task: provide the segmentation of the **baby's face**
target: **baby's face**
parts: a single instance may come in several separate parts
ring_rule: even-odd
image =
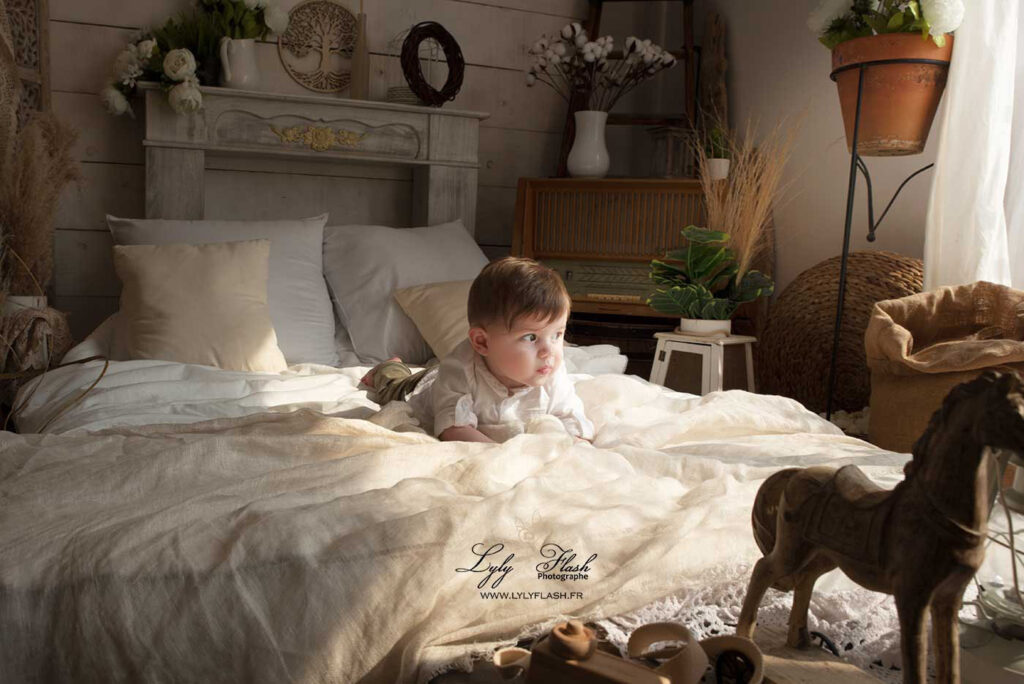
[[[488,367],[492,374],[508,388],[545,385],[562,363],[564,335],[568,313],[553,319],[543,319],[536,316],[520,316],[513,324],[512,330],[508,330],[500,323],[486,327],[486,350],[480,352],[485,356]]]

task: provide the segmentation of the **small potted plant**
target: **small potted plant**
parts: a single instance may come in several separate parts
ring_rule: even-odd
[[[731,331],[731,318],[739,305],[772,294],[774,286],[771,278],[756,270],[741,272],[735,253],[727,245],[730,239],[729,234],[691,225],[681,231],[686,244],[682,248],[670,251],[660,260],[651,260],[650,278],[659,287],[647,298],[647,304],[657,311],[681,316],[679,332],[696,335],[715,336],[729,335]]]
[[[708,171],[712,180],[721,180],[727,178],[730,167],[730,157],[728,137],[725,129],[720,126],[714,126],[708,134],[705,143],[705,158],[704,162],[708,167]]]
[[[832,53],[833,80],[837,83],[848,143],[851,147],[858,97],[859,65],[892,60],[924,60],[928,62],[891,62],[870,67],[865,75],[861,97],[861,114],[858,132],[858,152],[864,156],[890,156],[914,154],[922,151],[943,91],[953,48],[952,31],[959,27],[964,15],[964,0],[823,0],[809,18],[808,26]]]

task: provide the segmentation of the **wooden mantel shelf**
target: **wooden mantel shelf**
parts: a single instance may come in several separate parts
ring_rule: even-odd
[[[474,230],[477,190],[479,123],[490,115],[486,113],[312,95],[289,95],[203,86],[203,107],[195,114],[179,115],[171,110],[164,92],[155,84],[140,84],[145,99],[146,217],[202,219],[204,210],[204,172],[206,155],[315,160],[330,163],[360,163],[399,165],[413,169],[413,220],[420,224],[433,224],[461,218],[471,234]]]

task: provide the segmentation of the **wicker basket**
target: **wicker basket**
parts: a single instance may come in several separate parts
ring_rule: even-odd
[[[824,412],[827,402],[826,394],[834,331],[840,264],[840,257],[833,257],[799,274],[776,300],[770,310],[767,324],[758,345],[758,389],[763,393],[784,395],[796,399],[813,411]],[[865,361],[864,335],[874,304],[879,301],[902,297],[920,292],[922,288],[922,264],[921,260],[883,251],[851,252],[848,259],[846,292],[841,330],[833,408],[856,412],[870,403],[870,373]]]

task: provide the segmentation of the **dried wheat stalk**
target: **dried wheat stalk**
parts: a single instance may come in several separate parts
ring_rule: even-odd
[[[695,145],[700,179],[706,202],[707,228],[731,235],[730,246],[735,252],[739,269],[736,279],[741,279],[768,247],[768,235],[773,205],[784,190],[782,180],[785,166],[789,158],[797,127],[790,120],[782,120],[759,143],[755,144],[754,127],[749,121],[742,139],[730,131],[726,135],[727,145],[731,160],[728,176],[722,180],[712,180],[706,161],[708,156],[703,144]]]
[[[53,222],[60,194],[67,183],[80,178],[79,166],[71,153],[78,132],[49,113],[37,113],[14,138],[13,149],[5,168],[0,168],[0,222],[4,223],[6,248],[11,252],[6,264],[10,274],[10,293],[44,295],[53,272]]]

